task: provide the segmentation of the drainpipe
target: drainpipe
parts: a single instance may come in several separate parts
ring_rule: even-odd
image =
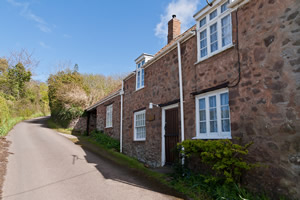
[[[181,121],[181,142],[185,141],[184,140],[184,116],[183,99],[183,92],[182,75],[182,71],[181,58],[181,54],[180,41],[177,42],[178,56],[178,64],[179,76],[179,80],[180,96],[180,105]]]
[[[120,151],[122,154],[122,132],[123,116],[123,103],[124,87],[124,80],[122,80],[122,87],[120,93],[121,97],[120,102],[121,100],[120,116]]]
[[[183,95],[183,91],[182,74],[182,70],[181,57],[181,53],[180,42],[184,40],[186,38],[184,37],[177,41],[178,59],[178,65],[179,75],[179,79],[180,97],[180,104],[181,122],[181,142],[185,141],[184,140],[184,113],[183,100],[184,102]],[[191,32],[190,32],[185,36],[187,37],[192,34],[193,35],[195,35],[195,32],[193,31]],[[184,156],[182,159],[182,166],[184,163]],[[184,150],[184,148],[181,149]]]

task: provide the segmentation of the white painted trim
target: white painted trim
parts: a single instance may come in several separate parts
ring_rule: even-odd
[[[168,106],[162,107],[162,124],[161,122],[162,126],[161,125],[162,129],[162,138],[161,142],[162,140],[161,153],[161,166],[164,166],[165,164],[165,158],[166,160],[165,155],[166,157],[165,152],[165,111],[170,109],[178,107],[178,103],[174,104]]]
[[[112,128],[113,126],[113,104],[109,104],[111,105],[106,106],[106,116],[105,120],[106,126],[105,128]],[[108,121],[109,123],[107,116],[108,118],[108,112],[111,112],[111,118],[110,120],[111,124],[108,124]],[[111,108],[111,111],[110,110]]]
[[[218,116],[221,116],[220,105],[220,94],[225,93],[227,92],[229,97],[229,92],[228,88],[224,88],[220,89],[205,93],[195,96],[195,112],[196,118],[195,123],[196,131],[195,129],[196,135],[197,136],[191,139],[231,139],[231,129],[230,127],[230,132],[222,132],[221,129],[221,118]],[[200,134],[199,129],[200,129],[199,124],[199,105],[198,100],[205,97],[208,100],[209,96],[216,95],[216,100],[217,116],[218,132],[214,133],[210,133],[209,128],[209,103],[206,99],[205,103],[206,109],[206,127],[207,131],[206,134]],[[229,120],[230,118],[230,106],[229,108]]]
[[[196,64],[211,57],[233,46],[232,39],[232,19],[231,14],[232,10],[228,8],[227,10],[222,13],[221,12],[221,6],[227,2],[228,1],[221,0],[223,1],[217,1],[218,3],[211,8],[205,13],[207,14],[200,16],[202,17],[197,18],[197,28],[196,26],[197,34],[197,60]],[[225,16],[229,15],[230,16],[231,36],[231,42],[225,46],[222,46],[222,32],[221,21]],[[210,30],[210,26],[216,23],[217,23],[217,38],[218,50],[211,52],[211,47],[210,34],[211,34]],[[201,58],[200,35],[201,32],[205,31],[206,29],[206,41],[207,45],[206,47],[207,51],[207,55]],[[217,16],[211,20],[209,18],[210,13],[215,12],[213,11],[217,10]],[[205,17],[206,19],[206,24],[201,27],[199,27],[200,21]]]
[[[228,8],[232,8],[230,9],[235,10],[245,4],[249,2],[251,0],[232,0],[230,4],[229,2]]]
[[[146,135],[147,131],[146,130],[146,110],[140,110],[142,111],[138,111],[134,113],[134,139],[133,137],[134,141],[145,141],[147,136]],[[136,115],[144,113],[145,117],[145,138],[137,139],[136,136],[136,122],[135,124],[136,120]]]
[[[184,140],[184,113],[183,100],[184,102],[183,95],[183,91],[182,74],[182,69],[181,58],[181,54],[180,41],[177,42],[178,56],[178,61],[179,77],[179,81],[180,103],[180,108],[181,124],[181,142],[185,141]]]
[[[121,98],[120,101],[121,104],[120,109],[120,153],[122,153],[122,149],[123,133],[123,128],[122,130],[123,124],[123,103],[124,87],[124,81],[122,81],[122,87],[120,93]]]

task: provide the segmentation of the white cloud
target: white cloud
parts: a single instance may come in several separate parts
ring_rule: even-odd
[[[63,34],[63,37],[66,38],[71,38],[72,36],[68,34]]]
[[[175,14],[177,19],[181,20],[181,29],[182,31],[186,31],[191,25],[195,23],[193,17],[197,10],[197,6],[199,5],[200,1],[201,0],[172,0],[168,5],[165,10],[164,14],[159,18],[161,18],[160,22],[156,25],[155,31],[155,35],[160,38],[162,38],[165,40],[167,39],[168,29],[168,22],[171,18],[173,14]]]
[[[20,7],[21,8],[20,15],[24,17],[37,23],[37,25],[36,25],[41,31],[46,32],[51,32],[51,30],[46,22],[40,17],[36,15],[31,11],[29,7],[31,5],[27,2],[21,3],[14,0],[7,0],[7,2],[16,7]]]
[[[50,46],[49,46],[43,42],[41,42],[43,41],[39,42],[39,45],[44,48],[50,48]]]

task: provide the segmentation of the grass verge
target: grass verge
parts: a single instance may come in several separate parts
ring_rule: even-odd
[[[46,116],[44,114],[39,112],[40,113],[36,113],[28,117],[20,117],[10,118],[6,121],[3,124],[0,128],[0,137],[2,137],[6,136],[11,129],[18,123],[22,121],[38,117]]]
[[[52,129],[57,130],[55,131],[60,132],[66,134],[70,134],[70,136],[73,132],[73,129],[71,128],[65,128],[59,124],[54,121],[52,121],[54,120],[50,118],[47,122],[47,126]]]

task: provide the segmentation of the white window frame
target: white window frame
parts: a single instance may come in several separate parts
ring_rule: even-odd
[[[197,22],[197,51],[198,62],[199,62],[208,58],[225,50],[233,46],[232,41],[232,23],[231,12],[232,12],[230,8],[226,8],[228,9],[222,13],[221,12],[221,6],[227,2],[228,1],[223,1],[218,7],[214,8],[204,16],[198,19]],[[225,16],[229,15],[230,16],[231,36],[231,42],[223,47],[222,44],[222,26],[221,21]],[[210,30],[210,26],[214,24],[217,23],[217,33],[218,49],[213,52],[211,52],[211,47],[210,34],[211,36]],[[201,57],[200,35],[202,31],[206,30],[207,50],[207,55],[203,57]],[[213,11],[217,10],[217,16],[210,20],[210,15]],[[206,18],[206,24],[201,27],[200,26],[200,21],[204,18]],[[230,0],[229,3],[231,2]]]
[[[106,128],[109,128],[113,126],[112,120],[113,118],[113,104],[106,106]]]
[[[217,90],[210,92],[204,93],[196,96],[195,98],[196,128],[196,137],[192,138],[194,139],[231,139],[231,120],[229,124],[230,128],[230,132],[222,132],[221,117],[221,108],[220,95],[226,93],[228,93],[228,99],[229,97],[229,93],[228,88],[224,88],[222,89]],[[217,127],[218,131],[216,132],[211,133],[209,124],[210,120],[209,115],[209,97],[211,97],[212,96],[216,96],[217,119]],[[199,99],[203,99],[201,98],[205,98],[206,114],[206,133],[200,133],[200,126],[199,105]],[[229,121],[230,119],[230,105],[229,107]]]
[[[138,63],[137,62],[136,69],[136,90],[138,90],[144,88],[144,77],[145,79],[144,72],[144,68],[142,67],[145,63],[145,59],[143,60]],[[140,76],[137,75],[140,74]]]
[[[146,139],[146,110],[140,110],[142,111],[138,111],[134,113],[134,141],[145,141]],[[136,129],[138,128],[136,125],[136,121],[137,115],[141,115],[139,114],[144,114],[145,120],[145,125],[143,126],[138,126],[141,127],[145,127],[145,137],[143,138],[137,138],[137,133]]]

